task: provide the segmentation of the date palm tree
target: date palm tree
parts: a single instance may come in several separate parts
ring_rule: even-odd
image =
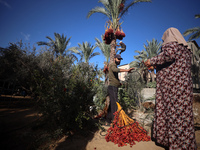
[[[143,79],[145,82],[146,84],[149,80],[148,77],[149,73],[147,68],[145,67],[144,62],[146,59],[147,61],[147,53],[144,49],[141,51],[135,50],[135,54],[136,53],[140,54],[135,56],[134,55],[135,61],[133,61],[130,63],[130,67],[134,67],[137,68],[137,69],[140,73],[141,74]]]
[[[117,30],[117,28],[122,24],[118,21],[120,21],[120,18],[124,17],[125,15],[131,7],[140,2],[151,2],[151,0],[133,0],[129,3],[128,4],[128,0],[99,0],[99,2],[103,4],[103,7],[98,6],[94,8],[88,12],[87,17],[88,19],[92,14],[96,13],[100,13],[103,14],[107,17],[109,21],[108,22],[111,27],[112,25],[113,33],[114,33],[112,37],[111,36],[111,41],[110,45],[111,47],[110,58],[110,62],[114,62],[114,58],[116,46],[116,38],[115,33]]]
[[[100,55],[100,53],[98,52],[94,52],[94,49],[98,46],[94,45],[96,46],[91,45],[89,42],[84,42],[81,44],[82,43],[78,43],[78,47],[72,47],[68,50],[75,51],[80,51],[76,54],[80,55],[81,59],[81,62],[83,59],[85,63],[89,63],[89,60],[95,56]]]
[[[158,41],[154,39],[150,42],[147,40],[147,45],[144,44],[144,47],[147,53],[147,58],[149,59],[159,54],[161,50],[160,47],[161,49],[161,42],[158,43]],[[155,75],[154,70],[150,70],[151,74],[150,72],[152,81],[153,83],[155,80],[155,76],[154,78]]]
[[[70,56],[76,60],[77,60],[76,56],[70,52],[72,52],[72,51],[68,50],[70,49],[66,50],[66,49],[68,45],[71,38],[71,37],[67,39],[67,36],[64,36],[64,34],[60,35],[59,33],[54,33],[55,40],[54,41],[51,37],[47,36],[45,37],[50,41],[48,42],[41,41],[37,42],[38,46],[44,45],[48,46],[53,49],[53,53],[57,56],[55,57],[61,56],[65,56],[68,52]],[[72,53],[76,53],[79,51],[73,51],[74,52]]]
[[[192,34],[189,38],[188,40],[190,41],[190,40],[199,38],[200,36],[200,27],[196,27],[188,29],[182,34],[185,36],[189,36],[187,35]],[[198,14],[194,16],[196,17],[194,18],[200,18],[200,14]]]
[[[158,40],[152,39],[152,41],[148,41],[147,39],[147,46],[145,43],[144,46],[145,50],[139,51],[134,51],[140,54],[138,56],[134,56],[134,58],[137,60],[130,63],[132,64],[129,65],[139,68],[141,68],[141,70],[145,75],[142,76],[147,79],[148,74],[147,72],[147,68],[145,67],[143,62],[147,61],[146,60],[151,58],[159,54],[161,50],[161,42],[156,41]],[[155,81],[154,75],[155,76],[154,70],[150,70],[150,71],[152,82]]]
[[[148,41],[147,39],[147,45],[144,44],[144,47],[147,53],[147,57],[148,59],[153,57],[159,54],[161,50],[160,47],[161,49],[161,44],[163,43],[159,42],[153,38],[152,41]]]

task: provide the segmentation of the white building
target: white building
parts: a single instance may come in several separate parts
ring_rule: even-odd
[[[124,81],[125,81],[125,77],[127,74],[127,72],[119,72],[118,74],[119,80]],[[130,68],[129,64],[126,64],[118,66],[119,69],[129,69]]]

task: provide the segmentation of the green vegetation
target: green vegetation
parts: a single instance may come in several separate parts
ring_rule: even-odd
[[[68,55],[63,56],[63,55],[54,57],[53,53],[54,49],[48,48],[50,49],[44,51],[41,49],[40,53],[35,54],[35,49],[30,49],[21,42],[17,43],[10,43],[10,46],[7,48],[0,48],[0,57],[2,70],[0,74],[0,81],[6,81],[15,83],[16,87],[20,87],[29,95],[35,98],[35,106],[39,111],[42,116],[40,122],[33,128],[42,128],[45,133],[47,132],[48,136],[52,137],[59,133],[56,137],[60,136],[64,134],[68,134],[72,131],[82,131],[89,129],[96,128],[96,122],[92,118],[90,110],[89,111],[90,106],[94,105],[93,98],[97,91],[98,86],[101,82],[100,79],[98,67],[81,61],[75,64],[74,63],[74,59]],[[3,94],[14,94],[12,93],[0,93]]]
[[[93,52],[94,50],[97,46],[94,46],[90,44],[92,43],[84,42],[82,44],[78,43],[78,47],[72,47],[68,50],[70,50],[74,52],[78,51],[77,54],[80,55],[81,58],[80,61],[84,60],[85,63],[89,63],[89,60],[95,56],[100,55],[100,53],[98,52]]]
[[[152,41],[148,41],[147,39],[147,45],[144,44],[145,51],[144,49],[141,51],[136,50],[135,52],[139,53],[139,55],[133,57],[136,59],[136,60],[130,63],[131,68],[132,67],[136,67],[142,76],[142,77],[146,84],[150,82],[155,82],[155,75],[154,70],[148,69],[144,64],[144,63],[146,60],[151,58],[159,54],[161,50],[161,42],[156,41],[158,40],[152,39]]]
[[[195,27],[188,29],[182,34],[185,36],[186,36],[190,35],[189,40],[189,41],[195,39],[199,38],[200,36],[200,27]],[[198,15],[195,15],[195,18],[200,18],[200,14],[196,14]]]

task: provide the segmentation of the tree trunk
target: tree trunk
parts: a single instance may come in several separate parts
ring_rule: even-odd
[[[145,69],[141,72],[143,72],[142,75],[144,80],[146,84],[149,82],[149,73],[147,69]]]
[[[109,64],[114,62],[114,57],[116,53],[115,51],[116,47],[116,39],[113,39],[111,42],[110,46],[111,50],[110,55],[110,60]]]
[[[111,50],[110,55],[110,60],[109,64],[114,62],[114,57],[116,53],[115,51],[116,47],[116,39],[113,39],[111,42],[110,46]],[[105,73],[105,85],[109,85],[108,75],[108,71],[106,72]]]
[[[105,73],[105,85],[109,85],[108,75],[108,71],[106,72]]]
[[[154,74],[155,76],[154,70],[151,70],[151,78],[153,83],[155,81]]]

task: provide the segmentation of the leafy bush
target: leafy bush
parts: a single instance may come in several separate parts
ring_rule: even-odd
[[[131,99],[129,95],[128,94],[127,88],[123,87],[121,88],[119,88],[118,96],[119,102],[125,112],[130,108],[133,106],[136,106],[135,99]]]
[[[143,89],[145,85],[143,80],[141,76],[135,72],[131,73],[130,73],[126,76],[125,81],[125,87],[128,97],[126,104],[128,104],[129,107],[141,107],[142,99],[141,93],[142,87]],[[137,81],[135,80],[136,78],[137,80]]]
[[[95,80],[97,74],[97,70],[92,66],[86,63],[80,63],[74,66],[71,63],[69,58],[63,58],[62,60],[54,62],[49,68],[48,73],[49,76],[44,78],[42,74],[38,74],[37,79],[41,86],[37,86],[37,91],[40,99],[39,104],[41,112],[46,120],[51,124],[60,128],[65,132],[69,130],[85,128],[87,124],[87,120],[91,119],[89,113],[89,106],[93,104],[93,97],[96,92],[95,84],[94,80]]]
[[[152,82],[148,82],[146,86],[148,88],[156,88],[156,81]]]
[[[97,79],[98,71],[97,67],[89,64],[80,62],[75,65],[72,58],[68,56],[61,56],[57,57],[53,56],[53,50],[49,49],[42,50],[36,54],[34,50],[32,51],[20,42],[16,44],[12,44],[7,48],[0,48],[0,54],[2,71],[0,73],[0,79],[3,80],[16,82],[18,86],[22,87],[28,91],[31,95],[35,95],[37,102],[37,106],[45,121],[51,129],[55,128],[55,130],[62,129],[61,131],[66,132],[69,130],[77,129],[81,129],[88,126],[87,121],[89,121],[91,118],[89,114],[89,106],[94,104],[93,98],[97,91],[99,80]]]
[[[31,48],[25,45],[20,41],[21,42],[13,43],[9,43],[9,47],[5,48],[0,47],[0,69],[1,67],[0,75],[0,79],[1,83],[0,87],[6,87],[6,89],[4,89],[3,93],[6,94],[12,95],[18,89],[22,89],[26,91],[26,93],[31,93],[31,88],[32,82],[30,78],[32,76],[31,71],[35,69],[38,66],[35,57],[34,52],[35,54],[35,48],[31,49]],[[13,86],[5,86],[5,83]]]
[[[109,87],[102,82],[101,81],[98,85],[97,90],[97,92],[94,98],[94,103],[97,111],[102,110],[103,110],[103,109],[105,105],[106,96],[108,95],[107,88]]]

